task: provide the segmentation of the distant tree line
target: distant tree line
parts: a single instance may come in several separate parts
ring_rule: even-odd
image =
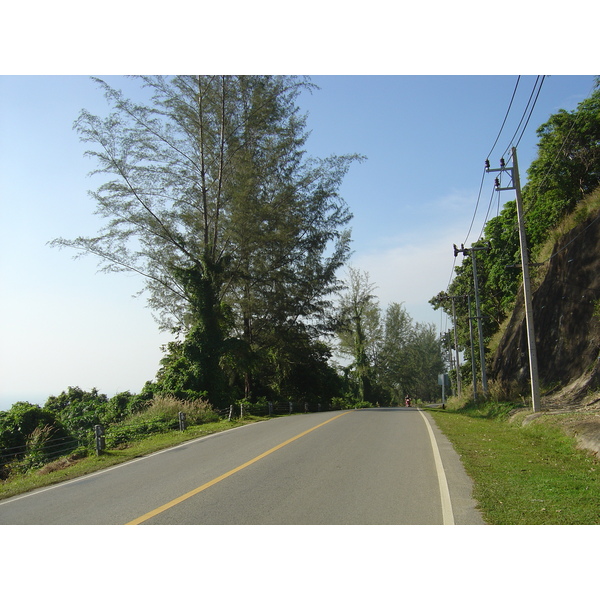
[[[407,395],[426,402],[433,402],[441,397],[441,390],[438,386],[438,375],[446,371],[438,336],[433,325],[415,323],[401,303],[392,303],[382,312],[375,294],[376,285],[370,282],[368,273],[350,267],[347,291],[341,295],[338,312],[338,351],[352,361],[346,369],[348,380],[351,384],[351,394],[366,404],[399,405]]]

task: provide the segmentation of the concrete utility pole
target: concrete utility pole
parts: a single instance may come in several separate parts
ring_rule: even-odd
[[[497,177],[495,183],[497,191],[515,190],[516,194],[517,213],[518,217],[524,295],[530,371],[532,399],[532,410],[537,413],[540,409],[540,396],[536,344],[533,317],[532,299],[529,272],[529,260],[523,214],[523,208],[516,150],[513,146],[512,151],[513,167],[507,168],[502,158],[500,162],[501,169],[489,169],[489,161],[486,161],[486,172],[509,172],[513,185],[501,188]]]
[[[477,389],[476,372],[472,323],[473,319],[471,316],[471,298],[469,295],[449,296],[441,293],[438,297],[439,301],[451,299],[452,305],[454,324],[454,337],[457,356],[457,362],[458,360],[458,349],[455,308],[455,299],[462,299],[466,298],[468,303],[468,315],[469,331],[470,347],[472,372],[473,392],[473,396],[475,403],[477,400]],[[456,372],[460,375],[460,370]],[[460,385],[459,387],[459,397],[460,395]]]
[[[461,384],[461,377],[460,366],[459,353],[457,333],[457,325],[455,307],[455,297],[451,297],[452,305],[453,318],[454,330],[454,340],[456,360],[457,387],[457,394],[460,399],[462,391]]]
[[[485,361],[485,351],[483,339],[482,324],[482,318],[479,299],[476,258],[476,251],[484,251],[488,249],[487,247],[473,247],[469,249],[464,248],[464,244],[461,244],[461,248],[459,250],[454,244],[454,255],[455,257],[460,253],[466,256],[470,254],[472,256],[472,260],[474,284],[474,288],[476,308],[476,317],[478,325],[479,342],[481,369],[482,385],[483,393],[487,396],[488,392],[487,379]]]
[[[476,370],[474,349],[473,338],[473,332],[471,312],[471,297],[467,295],[468,307],[468,313],[469,329],[470,343],[471,361],[472,371],[473,393],[474,401],[477,402],[477,391]]]

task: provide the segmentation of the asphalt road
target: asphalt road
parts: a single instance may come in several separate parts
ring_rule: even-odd
[[[471,497],[471,483],[451,445],[427,414],[414,408],[379,408],[353,411],[328,412],[284,417],[256,423],[203,438],[90,475],[0,502],[0,524],[359,524],[484,524]]]

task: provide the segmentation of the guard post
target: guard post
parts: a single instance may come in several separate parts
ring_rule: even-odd
[[[94,427],[96,454],[98,457],[105,448],[106,444],[105,439],[105,432],[103,427],[99,424]]]
[[[185,413],[180,411],[178,414],[179,424],[179,430],[182,432],[186,430],[186,415]]]

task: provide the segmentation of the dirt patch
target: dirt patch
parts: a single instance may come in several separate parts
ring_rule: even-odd
[[[535,421],[541,419],[547,421],[551,421],[553,417],[557,416],[561,417],[553,422],[564,431],[567,435],[576,439],[578,448],[589,452],[600,460],[600,410],[583,410],[574,411],[547,411],[530,414],[523,418],[522,422],[522,426],[526,426]],[[515,414],[513,418],[518,417]]]
[[[75,456],[70,456],[68,457],[62,457],[57,460],[52,462],[45,465],[39,469],[39,474],[44,475],[53,472],[65,469],[77,463],[82,458]]]
[[[570,435],[574,436],[578,441],[578,447],[589,451],[596,455],[597,458],[600,458],[600,414],[583,414],[579,413],[563,424],[564,430]]]

